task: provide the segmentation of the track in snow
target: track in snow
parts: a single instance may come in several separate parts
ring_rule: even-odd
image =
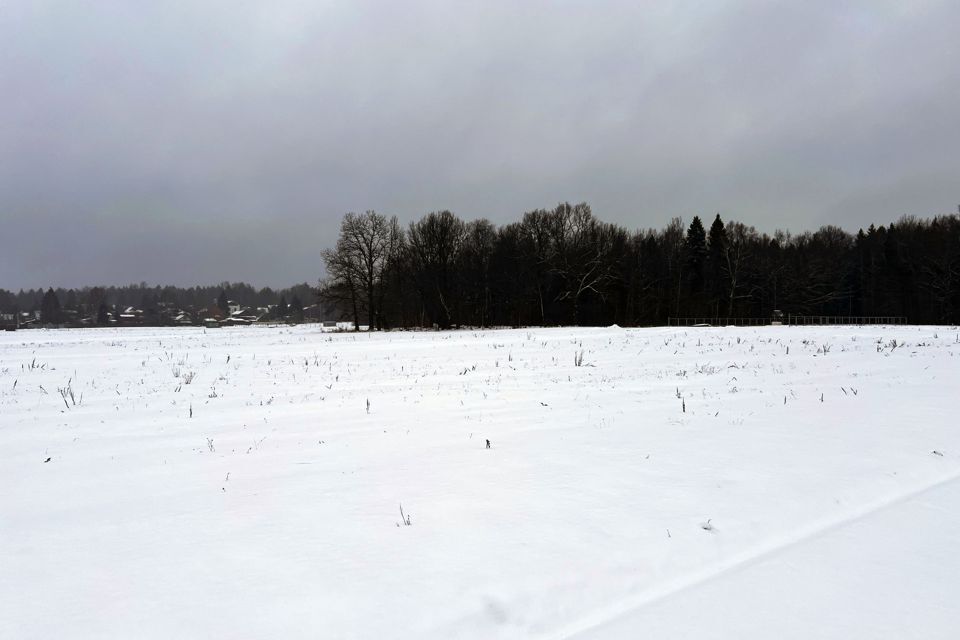
[[[955,638],[960,619],[955,583],[960,565],[960,471],[926,487],[870,505],[836,521],[806,527],[788,540],[770,541],[716,566],[658,587],[592,615],[558,635],[571,640],[594,640],[618,638],[738,638],[763,636],[781,638],[922,638],[927,640]],[[838,600],[846,606],[835,607]]]

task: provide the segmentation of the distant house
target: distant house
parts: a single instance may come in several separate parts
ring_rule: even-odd
[[[118,325],[125,326],[140,326],[144,324],[144,313],[142,310],[132,307],[128,307],[119,313],[116,319]]]
[[[262,307],[257,307],[257,318],[256,322],[259,324],[272,324],[276,322],[275,313],[276,304],[272,306]]]
[[[232,316],[227,318],[220,322],[220,326],[249,326],[252,322],[248,319],[243,317],[237,316]]]
[[[224,314],[220,308],[216,306],[213,306],[200,309],[199,314],[200,317],[204,318],[204,323],[208,319],[220,320],[224,318]]]
[[[239,308],[222,322],[228,326],[237,325],[247,325],[262,321],[269,316],[269,310],[255,307],[247,307],[243,308]]]

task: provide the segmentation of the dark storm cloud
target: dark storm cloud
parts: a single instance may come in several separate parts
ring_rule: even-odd
[[[472,2],[118,2],[76,3],[23,0],[0,6],[0,288],[141,281],[180,284],[242,279],[258,284],[283,285],[319,276],[318,250],[332,242],[342,213],[371,208],[409,220],[439,207],[500,222],[561,200],[588,200],[601,218],[635,227],[660,226],[673,216],[720,213],[770,231],[781,226],[799,230],[836,222],[850,229],[907,215],[953,212],[960,180],[960,52],[956,35],[960,6],[955,2]]]

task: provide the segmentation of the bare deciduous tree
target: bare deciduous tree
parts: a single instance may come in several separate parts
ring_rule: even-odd
[[[331,280],[324,289],[328,296],[348,298],[353,306],[355,327],[359,329],[359,306],[363,306],[366,310],[369,330],[382,326],[381,311],[384,294],[383,280],[387,269],[391,266],[402,243],[402,234],[395,216],[389,219],[373,210],[363,214],[347,213],[342,221],[340,235],[335,250],[322,253]]]

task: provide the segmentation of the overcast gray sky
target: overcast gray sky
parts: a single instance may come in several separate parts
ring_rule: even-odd
[[[587,200],[600,218],[633,228],[662,227],[673,215],[736,218],[765,231],[887,223],[904,214],[928,215],[956,212],[960,184],[960,1],[619,2],[455,1],[113,1],[4,0],[0,13],[0,288],[135,283],[186,285],[236,279],[273,287],[314,280],[321,274],[319,250],[333,242],[343,212],[375,209],[407,221],[439,208],[504,224],[531,209]]]

